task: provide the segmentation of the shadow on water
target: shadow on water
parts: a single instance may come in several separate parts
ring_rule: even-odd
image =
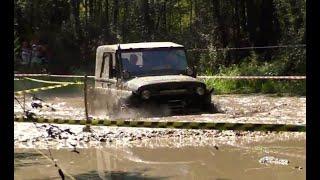
[[[36,153],[14,153],[14,159],[23,159],[21,160],[27,159],[31,159],[41,156],[40,154]]]
[[[88,180],[86,179],[95,180],[99,180],[103,179],[110,180],[138,180],[142,179],[147,180],[157,180],[166,179],[169,177],[153,177],[141,175],[144,173],[142,172],[133,172],[115,171],[102,172],[104,173],[104,176],[100,177],[97,171],[89,171],[89,172],[72,176],[77,180]],[[55,178],[34,178],[31,180],[37,180],[60,179],[57,177],[53,177]],[[218,179],[221,180],[228,180],[226,179]]]
[[[43,158],[40,154],[36,153],[14,153],[14,169],[27,166],[40,165],[41,163],[33,161],[38,158],[40,158],[38,159]]]
[[[106,178],[104,179],[121,180],[133,180],[144,179],[149,180],[162,179],[166,179],[169,177],[157,177],[145,176],[144,173],[148,170],[143,170],[140,172],[134,172],[116,171],[108,171],[100,172],[101,175],[98,174],[100,173],[96,171],[90,171],[86,173],[80,174],[74,176],[77,180],[96,179],[101,179]]]

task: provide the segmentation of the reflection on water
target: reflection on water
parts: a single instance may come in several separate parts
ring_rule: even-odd
[[[282,141],[265,144],[261,143],[244,147],[222,146],[217,149],[213,147],[194,147],[172,148],[160,148],[154,149],[133,147],[111,148],[79,149],[80,153],[75,153],[68,150],[53,150],[52,152],[54,157],[65,172],[71,175],[77,179],[305,179],[305,141]],[[37,155],[37,151],[30,149],[15,149],[15,179],[60,179],[56,169],[48,160]],[[258,162],[262,156],[272,156],[289,159],[289,165],[265,165]],[[23,154],[30,154],[27,159]],[[48,154],[47,150],[42,150],[42,152]],[[298,165],[302,169],[297,169]]]

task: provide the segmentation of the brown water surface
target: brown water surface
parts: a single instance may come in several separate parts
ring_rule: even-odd
[[[155,149],[143,147],[121,148],[113,148],[79,149],[79,154],[67,149],[52,150],[53,157],[57,160],[58,165],[62,168],[66,176],[69,174],[76,179],[221,179],[235,179],[239,180],[256,179],[288,179],[292,180],[297,179],[305,179],[306,172],[305,153],[305,141],[295,140],[290,140],[286,141],[277,141],[270,143],[256,143],[244,146],[221,146],[217,149],[213,147],[197,147],[167,148],[155,148]],[[48,159],[39,153],[39,151],[48,156],[48,150],[24,149],[15,149],[15,179],[60,179],[57,169]],[[260,164],[259,159],[265,156],[272,156],[283,159],[289,159],[289,165]]]

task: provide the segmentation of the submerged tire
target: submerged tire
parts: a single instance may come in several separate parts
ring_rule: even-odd
[[[212,113],[216,112],[214,103],[212,101],[211,94],[208,94],[203,105],[203,109],[205,112]]]
[[[210,104],[204,104],[204,108],[203,108],[205,112],[211,113],[215,113],[216,112],[215,105],[212,103],[208,103]]]

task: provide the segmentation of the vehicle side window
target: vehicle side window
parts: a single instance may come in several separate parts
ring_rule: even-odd
[[[110,78],[114,78],[118,75],[116,74],[114,74],[116,69],[116,62],[114,54],[115,53],[111,54],[110,52],[110,55],[109,68],[110,72],[109,76]]]
[[[102,61],[100,74],[100,78],[109,78],[110,74],[109,73],[109,65],[111,61],[111,57],[110,53],[104,53],[102,59],[103,57]]]

